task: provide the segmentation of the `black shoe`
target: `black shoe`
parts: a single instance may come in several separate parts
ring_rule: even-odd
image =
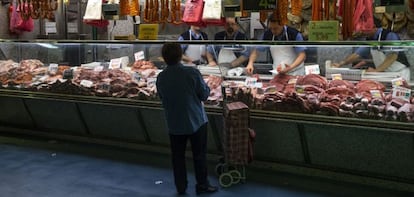
[[[178,191],[178,195],[185,195],[186,193],[186,191]]]
[[[213,193],[217,191],[218,191],[218,187],[213,186],[209,185],[205,186],[197,186],[196,189],[196,193],[197,195],[205,193]]]

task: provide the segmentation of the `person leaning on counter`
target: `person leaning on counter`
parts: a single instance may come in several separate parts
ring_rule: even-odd
[[[201,64],[204,62],[206,54],[206,46],[204,45],[181,45],[183,51],[183,55],[182,59],[183,63],[188,64],[197,64],[195,65]],[[191,25],[189,30],[182,33],[178,39],[179,40],[190,40],[188,41],[197,40],[208,40],[208,37],[206,33],[202,31],[200,27],[198,26]]]
[[[207,59],[210,66],[216,66],[222,63],[230,63],[231,67],[235,67],[242,66],[248,59],[250,50],[246,49],[238,51],[234,51],[230,49],[226,49],[226,48],[222,46],[217,45],[215,46],[209,46],[207,52]],[[235,18],[230,17],[226,18],[225,31],[222,31],[215,34],[214,40],[248,40],[245,34],[239,31],[239,27],[237,23]],[[213,57],[217,54],[217,60]]]
[[[387,51],[377,47],[369,48],[371,47],[360,47],[353,53],[338,63],[333,63],[331,67],[341,67],[350,63],[354,63],[362,58],[367,58],[371,55],[374,65],[374,67],[369,67],[366,72],[400,72],[404,75],[400,77],[402,77],[406,80],[410,80],[410,69],[408,68],[409,64],[405,55],[403,51],[399,52],[390,48]],[[367,40],[385,41],[400,40],[399,36],[395,33],[391,31],[380,28],[375,28],[370,31],[366,32]]]
[[[304,62],[306,58],[305,47],[297,46],[294,47],[290,46],[271,46],[269,48],[273,61],[273,69],[281,74],[298,75],[305,75]],[[263,35],[261,40],[280,41],[304,41],[303,37],[301,33],[295,29],[285,25],[280,24],[280,20],[273,17],[268,18],[268,29]],[[253,73],[254,67],[253,65],[257,58],[257,50],[263,51],[268,47],[259,47],[252,50],[249,58],[249,62],[246,69],[249,74]]]

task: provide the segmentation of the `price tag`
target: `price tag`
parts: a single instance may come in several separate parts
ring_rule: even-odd
[[[370,92],[373,98],[382,98],[382,94],[381,91],[377,90],[370,90]]]
[[[407,101],[410,101],[411,93],[411,89],[406,88],[402,87],[395,87],[394,86],[393,91],[392,97],[395,98],[399,98],[403,99]]]
[[[58,71],[58,64],[50,64],[48,68],[48,72],[54,74],[56,74]]]
[[[99,72],[103,71],[104,67],[102,66],[98,66],[94,67],[94,69],[95,72]]]
[[[82,80],[80,84],[82,86],[89,88],[93,86],[93,82],[88,80]]]
[[[147,78],[147,85],[148,87],[153,86],[157,85],[156,84],[157,78]]]
[[[135,60],[135,61],[144,60],[145,58],[145,56],[144,51],[140,51],[134,54]]]
[[[108,91],[109,92],[111,88],[110,84],[104,83],[102,83],[98,85],[98,89],[105,90],[103,91]]]
[[[65,69],[63,72],[63,79],[72,79],[73,77],[73,69]]]
[[[305,66],[305,73],[306,75],[311,74],[318,74],[318,75],[320,74],[320,70],[319,65],[308,65],[310,66]]]
[[[295,89],[297,93],[301,94],[305,92],[304,89],[304,87],[302,86],[295,86]]]
[[[122,62],[120,58],[115,58],[117,59],[111,59],[109,65],[109,69],[117,69],[121,68],[121,62]]]
[[[261,82],[256,82],[254,86],[256,88],[263,88],[263,83]]]
[[[141,80],[141,74],[138,72],[133,72],[132,77],[134,80],[139,81]]]
[[[121,68],[126,68],[128,66],[129,62],[129,57],[128,56],[124,56],[120,58],[121,60]]]
[[[100,65],[101,66],[103,67],[103,70],[105,70],[109,69],[109,63],[107,62],[101,62]]]
[[[288,83],[289,84],[296,84],[297,80],[297,78],[293,78],[289,80]]]
[[[251,77],[247,77],[245,80],[245,86],[250,87],[254,87],[257,82],[257,78]]]
[[[392,82],[392,87],[398,87],[403,85],[403,78],[398,78],[394,79],[390,82]]]
[[[332,81],[333,80],[342,80],[343,79],[341,74],[331,74]]]

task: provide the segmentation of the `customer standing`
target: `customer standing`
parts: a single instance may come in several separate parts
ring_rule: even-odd
[[[176,189],[179,194],[185,194],[187,187],[187,177],[185,157],[185,152],[187,141],[190,140],[193,156],[193,160],[197,184],[196,189],[196,194],[217,192],[217,187],[211,186],[208,180],[206,152],[207,152],[207,126],[208,120],[202,102],[207,100],[210,90],[197,69],[190,67],[186,67],[180,63],[182,56],[182,51],[181,46],[177,43],[165,43],[162,48],[162,55],[167,66],[158,76],[156,84],[158,93],[161,99],[165,112],[170,140],[172,156],[172,160]]]

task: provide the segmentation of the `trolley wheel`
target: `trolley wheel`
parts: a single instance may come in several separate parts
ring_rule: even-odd
[[[228,172],[232,177],[233,181],[232,180],[232,184],[238,184],[241,180],[242,179],[241,174],[238,170],[232,170]]]
[[[229,172],[237,169],[236,166],[232,165],[227,165],[225,169],[228,173]]]
[[[224,169],[224,164],[222,163],[220,163],[215,166],[215,171],[217,175],[218,176],[219,176],[223,173]]]
[[[219,182],[221,186],[226,188],[231,186],[233,182],[233,179],[230,173],[225,173],[221,174],[219,178]]]

